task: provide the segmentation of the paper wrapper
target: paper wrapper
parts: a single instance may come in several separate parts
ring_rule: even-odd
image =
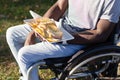
[[[33,19],[24,20],[24,22],[30,25],[35,32],[36,32],[45,39],[49,42],[57,42],[61,41],[63,34],[61,30],[57,27],[54,21],[54,20],[48,18],[44,18],[42,17],[43,18]]]

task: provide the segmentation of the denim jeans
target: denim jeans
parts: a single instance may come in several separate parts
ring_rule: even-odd
[[[26,79],[27,75],[27,71],[31,64],[32,64],[40,60],[46,59],[47,58],[51,58],[64,57],[69,56],[73,54],[80,49],[84,47],[83,45],[74,45],[72,44],[64,45],[60,43],[52,43],[52,44],[48,42],[39,42],[35,44],[27,46],[24,46],[24,43],[28,34],[31,30],[31,28],[26,24],[21,24],[23,25],[19,25],[8,28],[7,33],[6,31],[6,36],[7,42],[13,55],[19,66],[24,78],[24,80],[28,80]],[[38,69],[36,68],[32,71],[30,80],[39,80],[38,75]]]

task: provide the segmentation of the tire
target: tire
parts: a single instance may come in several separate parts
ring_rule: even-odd
[[[109,61],[112,61],[113,57],[117,57],[120,56],[120,47],[116,46],[106,46],[102,47],[99,47],[85,52],[81,54],[68,64],[64,70],[60,75],[59,79],[62,80],[70,80],[74,79],[75,80],[75,79],[84,80],[91,80],[95,78],[100,76],[105,77],[103,74],[108,68],[111,63],[114,63],[114,62],[109,63],[111,62]],[[115,62],[116,65],[118,63],[116,62]],[[114,72],[116,73],[115,70]],[[115,75],[110,75],[113,76]],[[69,79],[70,78],[72,79]]]

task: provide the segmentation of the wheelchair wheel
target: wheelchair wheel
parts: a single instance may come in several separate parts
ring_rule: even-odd
[[[60,80],[93,80],[97,79],[96,80],[101,77],[107,77],[102,74],[108,69],[110,64],[117,64],[119,62],[120,52],[120,48],[116,46],[108,46],[106,47],[101,47],[97,49],[88,51],[81,54],[85,54],[83,55],[79,55],[79,57],[78,57],[68,64],[63,73],[61,73],[60,78]],[[113,73],[116,72],[117,71],[116,68],[112,68],[110,71],[112,72],[110,76],[109,74],[110,78],[112,76],[114,76],[114,74],[112,74]]]

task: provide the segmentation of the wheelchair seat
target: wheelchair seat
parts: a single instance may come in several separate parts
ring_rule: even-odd
[[[64,57],[52,58],[44,59],[47,64],[52,64],[61,63],[65,63],[73,56],[67,56],[69,57]]]

